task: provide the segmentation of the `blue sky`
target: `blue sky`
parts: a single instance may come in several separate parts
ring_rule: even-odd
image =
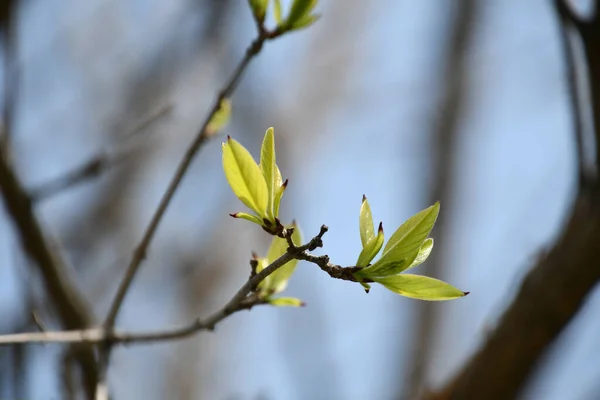
[[[427,136],[434,120],[439,84],[436,74],[448,11],[437,2],[386,1],[368,6],[356,1],[321,1],[322,18],[316,26],[269,44],[248,72],[234,100],[234,117],[228,132],[256,153],[263,130],[275,125],[281,170],[291,181],[282,206],[283,217],[297,218],[306,237],[317,233],[321,223],[329,226],[324,250],[337,264],[353,265],[359,249],[358,218],[361,196],[368,195],[376,220],[382,220],[388,235],[408,217],[426,206],[430,160]],[[469,56],[468,111],[462,116],[452,207],[441,207],[448,214],[452,233],[436,238],[436,251],[444,251],[443,279],[472,294],[461,300],[441,304],[429,380],[440,385],[468,357],[495,322],[537,254],[552,242],[568,209],[574,189],[575,156],[556,22],[548,1],[482,1]],[[122,265],[153,210],[182,151],[192,137],[214,93],[255,33],[246,7],[237,7],[225,22],[226,46],[200,52],[194,39],[202,24],[202,14],[190,14],[187,1],[43,1],[32,1],[23,9],[21,23],[23,77],[15,143],[16,162],[27,185],[44,181],[85,160],[112,141],[113,122],[128,105],[123,98],[128,83],[140,76],[149,60],[165,52],[174,58],[162,61],[175,72],[166,75],[161,98],[147,100],[152,104],[170,102],[175,106],[173,116],[158,125],[145,149],[150,161],[135,173],[134,184],[126,193],[127,212],[117,244],[109,238],[96,243],[87,269],[75,273],[86,293],[102,275],[115,285]],[[313,265],[300,265],[287,291],[309,305],[299,310],[260,308],[231,317],[213,334],[206,333],[183,344],[128,348],[117,352],[111,373],[117,398],[164,398],[169,391],[165,370],[175,374],[182,351],[197,361],[198,390],[207,399],[347,399],[393,399],[406,366],[416,303],[376,287],[367,296],[358,285],[331,280]],[[222,305],[246,278],[249,252],[266,250],[268,240],[249,226],[226,215],[242,208],[228,189],[220,168],[220,142],[217,138],[203,149],[166,217],[149,258],[127,300],[119,325],[139,329],[183,323],[190,318],[181,311],[180,285],[169,268],[179,250],[202,246],[202,257],[211,259],[215,243],[226,256],[228,274],[201,309],[204,314]],[[600,305],[597,293],[554,348],[526,396],[530,399],[583,399],[597,376],[592,355],[597,343],[598,322],[591,316]],[[22,275],[16,243],[7,222],[0,224],[0,295],[0,314],[15,317],[21,312]],[[38,210],[41,219],[58,238],[111,180],[104,178],[45,202]],[[44,399],[56,391],[56,348],[36,348],[30,397]],[[105,314],[111,288],[92,300],[99,320]]]

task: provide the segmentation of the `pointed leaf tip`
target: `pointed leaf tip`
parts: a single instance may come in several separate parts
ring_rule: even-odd
[[[398,275],[379,278],[375,278],[374,281],[381,284],[391,291],[400,295],[421,300],[436,301],[450,300],[464,297],[464,292],[445,282],[432,278],[419,275],[402,274]]]
[[[463,292],[463,295],[466,296],[470,294],[470,292]]]
[[[288,183],[288,179],[286,179],[281,186],[285,188],[287,187]]]
[[[367,199],[366,195],[364,193],[362,197],[362,202],[365,202]]]
[[[382,223],[381,221],[378,228],[378,232],[384,233],[383,232],[383,228]]]
[[[238,213],[230,213],[229,215],[234,218],[238,218]]]

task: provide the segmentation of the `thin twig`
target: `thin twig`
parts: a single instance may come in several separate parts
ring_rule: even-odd
[[[165,212],[191,163],[201,146],[211,137],[206,128],[215,114],[220,110],[223,100],[231,96],[238,84],[243,73],[253,58],[259,54],[265,42],[277,38],[283,33],[279,30],[271,31],[260,30],[258,36],[247,49],[243,58],[222,90],[218,94],[211,107],[195,138],[188,148],[180,162],[166,190],[139,243],[136,247],[110,308],[105,324],[109,329],[113,327],[124,299],[132,282],[136,275],[140,265],[145,258],[147,250],[165,213]]]
[[[458,175],[457,168],[461,128],[461,118],[468,106],[469,82],[468,51],[474,35],[479,3],[474,0],[461,0],[455,2],[456,15],[450,29],[446,52],[440,66],[441,97],[438,106],[439,115],[435,120],[431,133],[431,157],[433,161],[429,198],[430,202],[440,201],[446,210],[437,219],[437,234],[443,237],[449,237],[451,228],[447,221],[451,220],[451,214],[453,207],[453,193]],[[406,374],[400,388],[400,398],[417,399],[419,394],[428,384],[427,375],[433,348],[432,343],[437,331],[436,326],[439,322],[439,308],[430,302],[418,302],[415,306],[416,319],[412,324],[412,342],[408,354],[403,348],[402,355],[406,354],[410,372]],[[439,246],[422,268],[424,275],[441,277],[444,273],[448,274],[447,256]]]
[[[114,330],[109,331],[102,327],[80,330],[35,332],[4,335],[0,335],[0,345],[30,344],[39,343],[61,343],[96,344],[108,342],[112,344],[119,344],[142,343],[181,339],[195,334],[204,330],[213,330],[217,324],[232,314],[242,310],[246,310],[266,302],[255,294],[259,284],[268,276],[293,259],[306,260],[317,264],[327,272],[334,270],[345,271],[339,276],[346,276],[351,272],[357,271],[356,267],[345,268],[328,264],[328,256],[315,256],[307,253],[323,245],[322,237],[327,231],[327,227],[323,225],[319,233],[304,245],[289,247],[284,254],[258,273],[251,277],[221,309],[204,319],[198,319],[185,326],[173,329],[142,333],[121,332]],[[287,230],[286,237],[291,237],[292,230]],[[342,277],[338,279],[352,280]]]
[[[128,159],[133,149],[132,146],[125,147],[121,146],[116,146],[117,150],[98,153],[93,157],[83,164],[64,174],[60,177],[40,185],[29,190],[30,197],[33,202],[40,202],[94,178],[98,177],[102,174],[113,168],[124,160]],[[171,112],[173,106],[167,105],[149,116],[130,132],[123,137],[126,140],[146,129],[159,119]]]
[[[7,213],[14,222],[21,243],[28,256],[35,261],[43,278],[46,290],[52,301],[53,305],[57,311],[63,325],[67,329],[82,329],[93,325],[93,315],[83,297],[69,277],[66,263],[57,253],[53,251],[40,224],[35,215],[31,201],[7,159],[5,152],[0,151],[0,187]],[[94,356],[90,349],[83,349],[77,352],[77,358],[82,368],[86,389],[90,397],[97,380],[97,371]]]
[[[444,387],[427,395],[426,399],[460,399],[467,398],[498,399],[519,398],[522,390],[532,374],[540,364],[540,360],[559,336],[584,307],[589,297],[600,281],[600,246],[600,181],[596,175],[590,184],[580,186],[566,223],[555,243],[526,275],[515,296],[498,320],[496,328],[488,334],[479,348]],[[595,142],[596,146],[600,145],[600,15],[597,11],[590,20],[575,20],[583,43],[586,64],[575,65],[587,73],[590,90]],[[596,169],[600,161],[600,153],[596,152]],[[566,6],[559,2],[554,5]],[[576,113],[581,116],[581,109]]]
[[[562,0],[555,0],[555,9],[560,19],[559,29],[560,41],[562,48],[562,53],[565,59],[566,78],[568,97],[576,145],[578,168],[578,177],[580,187],[593,181],[593,177],[590,172],[586,163],[584,130],[581,112],[582,111],[581,96],[578,83],[574,49],[570,42],[572,38],[569,33],[569,27],[580,29],[583,23]]]
[[[259,25],[257,38],[250,44],[243,58],[236,68],[224,87],[217,95],[199,130],[183,156],[146,229],[139,243],[134,250],[132,256],[109,309],[104,325],[105,329],[110,333],[113,329],[122,304],[142,262],[145,258],[148,249],[160,223],[172,199],[196,154],[205,142],[216,133],[207,129],[214,115],[219,112],[224,100],[230,97],[237,87],[244,72],[254,57],[260,53],[265,42],[281,36],[284,32],[278,28],[272,31],[265,30],[263,26]],[[97,398],[104,399],[104,393],[98,398],[99,392],[103,392],[106,386],[105,378],[111,351],[111,345],[108,341],[100,352],[100,368],[101,378],[97,387]]]

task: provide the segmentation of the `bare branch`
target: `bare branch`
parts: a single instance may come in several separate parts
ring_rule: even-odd
[[[476,0],[461,0],[456,2],[454,22],[449,24],[448,41],[446,52],[440,64],[439,79],[441,83],[440,101],[436,108],[440,115],[436,118],[431,133],[431,146],[432,174],[428,200],[432,203],[440,200],[446,211],[440,214],[437,220],[437,233],[442,237],[448,237],[450,227],[447,222],[451,220],[452,205],[452,191],[456,181],[456,165],[459,149],[457,148],[460,141],[461,120],[468,102],[468,85],[469,81],[468,54],[476,26],[476,19],[479,7]],[[437,307],[430,302],[418,302],[415,306],[415,317],[411,350],[407,360],[410,370],[402,384],[403,398],[414,399],[427,385],[427,376],[438,318]],[[448,273],[448,269],[444,267],[447,257],[439,246],[422,268],[422,275],[442,277],[444,272]]]
[[[503,314],[496,329],[491,332],[479,349],[457,374],[454,379],[436,393],[430,393],[429,399],[453,399],[474,398],[497,399],[516,398],[542,355],[580,310],[587,297],[600,281],[600,245],[600,181],[596,175],[592,181],[580,187],[565,228],[553,247],[525,277],[515,298]],[[597,13],[591,21],[575,20],[584,45],[591,92],[596,146],[600,146],[600,17]],[[596,153],[596,165],[600,159],[600,153]],[[563,3],[557,2],[558,7],[564,7]]]
[[[554,0],[555,9],[560,19],[559,32],[563,55],[565,59],[566,78],[571,116],[576,144],[579,184],[581,186],[590,183],[593,179],[592,171],[586,166],[585,143],[585,135],[581,113],[583,109],[581,102],[581,93],[578,86],[577,72],[574,51],[571,41],[570,28],[574,27],[579,31],[585,23],[577,16],[573,12],[563,0]]]
[[[0,189],[8,215],[12,218],[22,245],[26,252],[36,263],[42,275],[46,290],[64,326],[68,329],[79,329],[88,327],[93,324],[93,316],[82,296],[68,277],[66,264],[59,256],[52,251],[40,224],[35,216],[30,199],[22,187],[15,173],[7,161],[5,152],[0,151]],[[86,389],[90,397],[97,380],[97,372],[94,355],[91,349],[82,349],[77,356],[84,373]]]
[[[242,310],[248,310],[257,305],[265,304],[265,300],[259,297],[256,291],[261,281],[281,267],[293,259],[304,260],[317,264],[327,272],[332,271],[341,271],[339,279],[350,280],[345,278],[352,272],[356,272],[358,267],[351,267],[345,268],[328,264],[328,256],[313,256],[307,252],[323,246],[322,237],[327,231],[327,227],[323,225],[319,233],[304,245],[289,247],[285,253],[258,273],[252,276],[220,310],[203,319],[198,319],[186,326],[174,329],[143,333],[137,333],[121,332],[104,328],[95,328],[80,330],[49,332],[38,332],[0,335],[0,345],[30,344],[37,343],[61,343],[96,344],[106,343],[117,344],[141,343],[181,339],[195,334],[204,330],[213,330],[218,323],[232,314]],[[293,230],[285,231],[285,237],[291,237]]]
[[[279,37],[283,32],[278,30],[268,31],[261,29],[258,36],[247,49],[245,55],[234,71],[224,88],[219,92],[200,129],[185,153],[176,170],[154,214],[133,254],[124,276],[120,284],[107,316],[105,324],[109,329],[113,327],[124,299],[130,286],[133,281],[142,262],[145,258],[147,250],[165,213],[168,206],[195,156],[204,143],[212,137],[207,128],[213,116],[220,110],[223,100],[229,97],[236,89],[242,75],[254,57],[260,53],[265,42]]]

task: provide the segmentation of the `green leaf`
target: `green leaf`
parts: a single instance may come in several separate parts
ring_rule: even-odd
[[[267,218],[266,214],[268,201],[268,192],[266,183],[263,175],[260,169],[248,151],[238,142],[228,137],[227,142],[223,143],[223,166],[227,180],[236,196],[249,208],[255,211],[261,218]]]
[[[274,293],[282,292],[287,287],[289,279],[290,279],[297,265],[298,261],[299,260],[295,259],[290,261],[278,269],[272,274],[271,273],[272,278],[269,289]],[[268,252],[267,257],[269,263],[271,263],[288,251],[287,241],[276,236],[273,240],[271,247]],[[291,225],[294,229],[294,233],[292,235],[292,241],[296,246],[300,246],[302,243],[302,239],[300,230],[295,223]]]
[[[374,225],[371,210],[368,201],[365,195],[363,195],[359,218],[359,226],[361,241],[363,248],[367,247],[367,245],[375,236],[374,229]]]
[[[234,218],[239,218],[248,220],[261,226],[263,225],[263,220],[255,215],[254,215],[242,212],[237,212],[229,215],[233,217]]]
[[[281,25],[282,21],[281,3],[280,0],[274,0],[274,17],[277,24],[277,25]]]
[[[381,284],[395,293],[408,297],[423,300],[437,301],[446,300],[450,300],[466,296],[469,292],[463,292],[447,283],[430,277],[407,274],[403,274],[380,278],[375,278],[374,281]]]
[[[376,262],[370,266],[360,271],[361,275],[370,277],[379,276],[395,275],[410,267],[417,257],[421,246],[431,231],[439,213],[439,202],[434,205],[416,214],[410,218],[392,235],[385,247],[381,258]]]
[[[424,239],[428,236],[432,229],[438,216],[440,206],[438,201],[435,204],[409,218],[390,238],[384,249],[384,254],[397,249],[399,245],[405,245],[408,239],[418,238],[423,237],[416,248],[419,248]]]
[[[212,117],[206,128],[206,135],[210,137],[211,136],[217,133],[225,127],[229,122],[231,115],[231,101],[228,99],[223,99],[218,110],[216,112]]]
[[[274,136],[274,131],[272,127],[266,131],[261,148],[260,167],[266,183],[268,195],[267,214],[269,219],[272,220],[278,215],[273,215],[273,207],[277,181],[277,173],[275,149]]]
[[[373,259],[379,252],[383,244],[384,240],[384,235],[383,230],[382,223],[380,223],[377,236],[369,241],[366,246],[362,250],[356,263],[356,266],[367,267]]]
[[[273,207],[273,213],[276,218],[279,214],[280,202],[284,192],[287,186],[287,180],[284,182],[282,182],[282,176],[279,168],[275,164],[276,177],[275,184],[275,188]]]
[[[283,291],[287,286],[288,282],[296,267],[298,260],[294,259],[285,264],[269,275],[268,279],[263,280],[259,285],[261,292],[265,295],[271,295]],[[259,270],[257,268],[257,272],[260,272],[265,266],[270,264],[287,252],[288,246],[287,240],[276,236],[274,236],[265,259],[266,265]],[[292,235],[292,240],[295,245],[300,246],[302,240],[300,231],[294,222],[291,227],[294,227],[294,232]]]
[[[263,22],[265,17],[268,4],[268,0],[249,0],[249,4],[254,16],[255,16],[256,20],[260,22],[261,23]]]
[[[369,292],[371,288],[372,287],[368,284],[364,282],[360,281],[359,282],[359,283],[364,289],[366,293],[370,293]]]
[[[272,279],[272,274],[270,274],[264,279],[260,282],[258,286],[261,290],[261,294],[264,296],[268,296],[272,294],[268,289],[264,289],[270,287],[270,283]],[[258,274],[259,273],[269,265],[269,261],[265,258],[256,258],[257,264],[256,273]]]
[[[318,0],[294,0],[290,9],[290,11],[286,20],[286,25],[291,28],[300,22],[302,22],[305,17],[309,15],[316,5]]]
[[[291,26],[291,29],[296,30],[302,29],[307,27],[311,25],[315,22],[320,18],[320,15],[312,15],[308,14],[310,15],[306,15],[300,19]]]
[[[283,307],[304,307],[305,303],[301,300],[296,298],[288,297],[278,297],[280,298],[270,299],[268,300],[269,304],[276,306]]]
[[[433,238],[429,238],[424,241],[424,242],[420,248],[417,256],[410,266],[405,270],[407,270],[415,267],[421,264],[425,261],[426,261],[430,254],[433,248],[434,242]]]

